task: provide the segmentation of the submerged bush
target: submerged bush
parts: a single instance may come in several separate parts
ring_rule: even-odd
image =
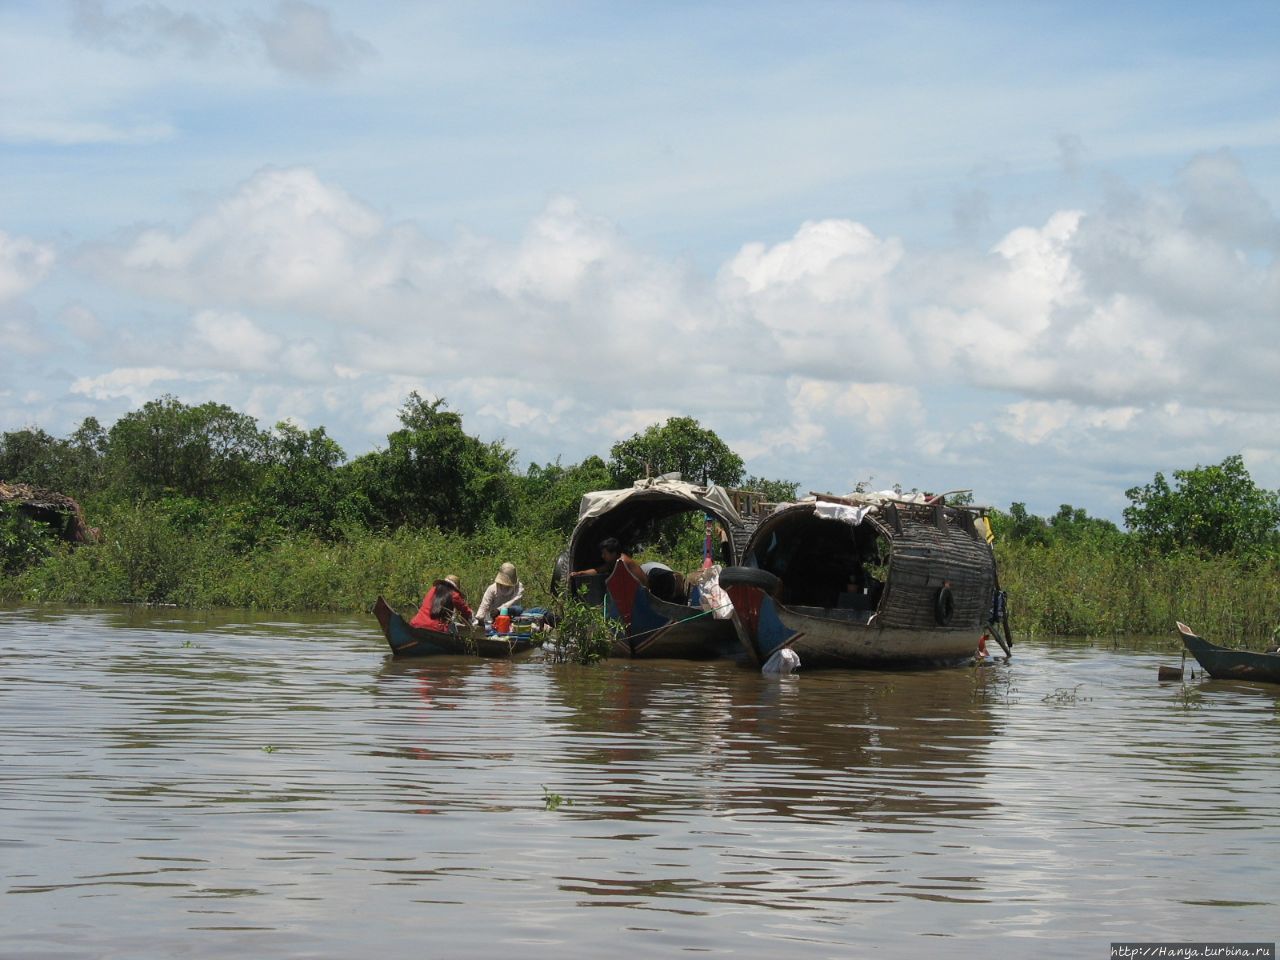
[[[54,549],[55,540],[47,525],[33,519],[12,502],[0,502],[0,573],[10,575],[47,557]]]
[[[616,625],[606,617],[602,608],[597,605],[589,605],[567,598],[557,604],[557,642],[551,656],[558,662],[574,662],[585,665],[597,662],[609,656],[616,632]]]

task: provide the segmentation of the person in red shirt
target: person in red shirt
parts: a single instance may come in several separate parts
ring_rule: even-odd
[[[410,622],[411,627],[443,631],[449,631],[454,621],[452,614],[456,613],[468,625],[473,618],[473,613],[466,600],[461,588],[459,578],[452,574],[434,582],[432,587],[427,593],[418,612]]]

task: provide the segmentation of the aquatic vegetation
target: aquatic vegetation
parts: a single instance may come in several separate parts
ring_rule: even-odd
[[[996,543],[1001,582],[1009,595],[1011,625],[1017,634],[1079,636],[1166,635],[1176,620],[1195,625],[1209,622],[1222,643],[1258,648],[1271,634],[1280,600],[1280,562],[1182,552],[1161,555],[1091,542],[1057,542],[1047,545],[1022,542]]]
[[[553,811],[557,809],[562,805],[572,806],[573,801],[564,797],[557,793],[552,792],[544,785],[542,785],[543,792],[544,808],[549,811]]]
[[[1175,702],[1184,710],[1194,710],[1203,708],[1203,702],[1201,693],[1190,685],[1183,684],[1175,694]]]
[[[1042,702],[1064,705],[1073,705],[1081,701],[1087,701],[1092,698],[1080,697],[1079,693],[1082,683],[1069,688],[1059,688],[1042,698]]]
[[[614,639],[616,626],[604,614],[603,610],[598,606],[584,604],[571,599],[564,599],[556,604],[557,642],[546,652],[553,662],[574,662],[586,665],[608,658]]]

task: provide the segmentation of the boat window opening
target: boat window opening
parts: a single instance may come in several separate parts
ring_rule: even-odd
[[[663,563],[673,570],[682,572],[697,570],[703,562],[706,526],[703,513],[695,509],[649,517],[633,515],[625,516],[605,516],[578,536],[572,561],[573,569],[592,568],[600,562],[599,543],[609,537],[617,538],[623,551],[642,563],[651,561]],[[732,563],[731,541],[725,533],[726,525],[714,520],[712,547],[712,561],[726,566]]]
[[[890,547],[888,539],[870,522],[852,526],[845,522],[819,518],[811,514],[800,514],[776,525],[760,554],[747,561],[772,573],[782,581],[782,599],[789,604],[818,608],[874,611],[882,593]]]

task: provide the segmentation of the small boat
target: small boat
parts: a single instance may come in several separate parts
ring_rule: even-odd
[[[394,655],[398,657],[413,657],[437,655],[471,655],[490,658],[508,658],[531,651],[542,645],[544,638],[541,633],[536,632],[531,635],[492,635],[478,627],[441,631],[414,627],[390,606],[382,596],[378,596],[372,612],[378,621]]]
[[[597,545],[606,538],[617,538],[627,554],[654,540],[664,521],[687,514],[701,514],[705,517],[709,545],[713,523],[719,525],[724,537],[719,541],[719,562],[734,564],[748,525],[735,504],[749,503],[754,495],[709,484],[699,485],[683,481],[678,473],[636,481],[631,488],[596,491],[585,494],[580,504],[579,518],[566,549],[557,562],[552,584],[553,593],[567,586],[571,596],[586,604],[603,604],[606,615],[618,625],[611,656],[643,658],[705,659],[736,655],[738,644],[727,612],[703,609],[700,591],[664,567],[659,572],[649,571],[649,585],[641,584],[621,562],[609,573],[570,577],[571,570],[595,568],[600,558]]]
[[[749,538],[742,566],[724,569],[718,581],[733,602],[733,622],[741,643],[757,664],[765,664],[778,651],[789,648],[799,655],[801,667],[919,667],[952,665],[972,660],[983,634],[1004,619],[1003,595],[998,589],[994,556],[986,534],[985,507],[947,506],[942,498],[886,492],[837,496],[815,493],[802,500],[780,505],[759,522]]]
[[[623,629],[615,636],[612,656],[637,658],[713,659],[734,654],[738,647],[728,618],[717,618],[714,614],[680,598],[663,599],[656,594],[657,586],[652,579],[649,588],[639,583],[623,563],[618,563],[612,573],[605,579],[606,595],[604,602],[606,615],[623,625]]]
[[[1207,674],[1216,679],[1252,680],[1271,683],[1280,683],[1280,654],[1231,649],[1216,645],[1198,636],[1186,624],[1176,622],[1184,645]]]

